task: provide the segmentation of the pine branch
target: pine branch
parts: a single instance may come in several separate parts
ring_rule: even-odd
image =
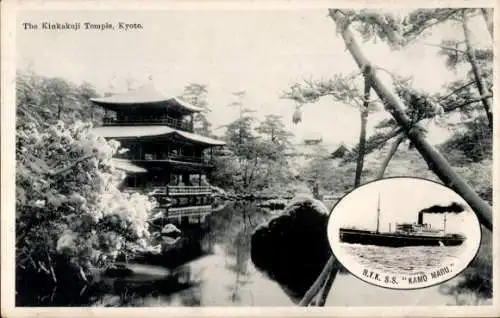
[[[365,152],[365,155],[372,153],[375,150],[381,147],[388,141],[403,132],[403,129],[397,128],[385,133],[378,133],[373,135],[367,140],[364,152]],[[358,145],[343,158],[342,162],[345,163],[354,160],[354,156],[358,154],[359,150],[358,151],[359,145]]]
[[[425,23],[421,26],[415,26],[407,31],[403,33],[403,38],[405,38],[407,44],[417,39],[422,33],[431,28],[450,19],[454,15],[459,12],[459,9],[437,9],[443,11],[445,10],[450,11],[442,16],[434,16],[435,21],[427,24]],[[434,9],[423,9],[426,10],[436,10]],[[426,22],[428,21],[423,21]]]
[[[444,112],[447,113],[452,111],[463,107],[468,105],[479,101],[483,101],[484,99],[488,99],[493,97],[493,95],[488,93],[488,94],[474,98],[458,105],[448,106],[444,108]]]
[[[461,90],[475,83],[475,81],[471,81],[467,83],[454,90],[447,95],[439,98],[439,101],[443,100],[451,96]]]

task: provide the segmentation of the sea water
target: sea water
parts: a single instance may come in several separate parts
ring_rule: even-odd
[[[442,265],[459,262],[460,256],[463,248],[459,246],[426,246],[394,247],[388,247],[368,245],[341,243],[341,246],[346,255],[354,261],[371,269],[396,274],[407,274],[431,271]]]

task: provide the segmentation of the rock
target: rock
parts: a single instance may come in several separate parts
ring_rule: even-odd
[[[172,224],[168,224],[162,229],[161,234],[161,236],[165,237],[176,238],[180,237],[182,235],[182,231]]]
[[[275,199],[271,199],[257,204],[257,206],[272,209],[274,210],[283,209],[285,208],[287,204],[286,200]]]
[[[273,217],[267,222],[259,225],[252,234],[251,247],[251,258],[256,267],[278,282],[291,297],[296,301],[300,299],[318,276],[331,254],[331,250],[328,242],[327,233],[328,212],[323,203],[309,197],[301,196],[293,199],[281,214]]]
[[[134,274],[134,272],[129,268],[125,266],[120,264],[115,264],[117,265],[112,265],[105,270],[103,274],[107,277],[115,277],[113,278],[121,277],[121,278],[130,276]]]

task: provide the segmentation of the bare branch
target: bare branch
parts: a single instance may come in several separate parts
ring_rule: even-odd
[[[461,104],[450,106],[444,108],[444,112],[450,112],[457,109],[468,105],[479,101],[483,101],[485,99],[491,98],[494,96],[491,94],[485,94],[487,95],[480,96],[473,99],[467,101]]]

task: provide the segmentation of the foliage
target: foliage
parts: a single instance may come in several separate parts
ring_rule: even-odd
[[[403,35],[407,40],[405,41],[409,42],[416,39],[420,36],[424,35],[426,31],[428,31],[433,27],[439,24],[444,23],[460,16],[461,8],[435,8],[431,9],[418,9],[410,12],[403,23],[407,25],[407,27]]]
[[[206,85],[193,83],[187,85],[184,89],[184,93],[181,97],[184,101],[188,102],[193,105],[202,109],[202,111],[195,114],[194,121],[194,132],[205,136],[209,136],[212,134],[211,129],[211,124],[208,120],[206,116],[211,110],[208,105],[207,95],[208,91]]]
[[[400,16],[387,12],[372,9],[350,10],[346,10],[342,9],[341,12],[343,13],[347,20],[346,24],[344,28],[357,21],[354,25],[357,31],[361,33],[364,41],[368,41],[371,40],[376,41],[377,38],[384,40],[396,48],[404,44],[403,34],[405,30],[405,23]],[[341,32],[341,29],[337,29],[337,32]]]
[[[108,142],[101,137],[97,137],[90,132],[91,125],[79,122],[68,126],[60,121],[50,126],[27,123],[19,125],[16,134],[16,236],[17,266],[28,270],[45,272],[56,281],[58,273],[54,271],[54,260],[62,258],[79,271],[82,279],[86,279],[89,268],[104,264],[115,259],[120,253],[129,254],[139,247],[146,248],[150,237],[147,220],[154,205],[145,195],[121,193],[117,187],[124,177],[122,173],[114,169],[110,160],[118,148],[118,143],[113,141]]]
[[[462,123],[464,129],[457,130],[441,147],[444,154],[451,154],[454,150],[459,157],[448,156],[448,160],[453,164],[460,165],[464,165],[473,162],[479,162],[483,160],[492,158],[492,145],[493,139],[492,132],[489,128],[486,119],[482,116]]]
[[[261,191],[265,189],[273,191],[288,183],[291,177],[290,167],[286,159],[285,153],[291,149],[290,139],[292,135],[286,130],[281,117],[274,115],[268,115],[261,123],[244,109],[242,109],[241,117],[226,126],[225,138],[227,145],[223,153],[216,153],[215,158],[217,168],[212,175],[214,184],[221,187],[233,189],[238,192]]]
[[[78,85],[61,78],[53,78],[40,76],[30,71],[19,72],[16,77],[16,103],[17,123],[21,124],[25,122],[39,122],[54,123],[60,120],[66,123],[72,122],[76,120],[89,121],[95,124],[100,123],[104,114],[102,110],[93,107],[89,99],[98,95],[94,87],[90,84],[86,82]]]
[[[351,25],[361,34],[364,41],[376,41],[379,39],[386,42],[392,47],[397,49],[409,44],[427,35],[432,28],[440,24],[457,21],[461,19],[463,10],[469,15],[477,15],[481,13],[481,9],[477,8],[433,8],[431,9],[424,8],[414,10],[405,15],[398,14],[384,10],[367,9],[355,10],[349,10],[341,9],[340,12],[346,17],[346,24],[344,28]],[[339,33],[343,29],[337,29]]]

